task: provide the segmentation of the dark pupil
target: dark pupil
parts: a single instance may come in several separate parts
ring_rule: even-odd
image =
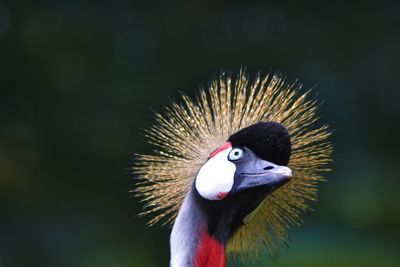
[[[239,152],[237,151],[233,154],[236,156],[240,155],[239,154]]]

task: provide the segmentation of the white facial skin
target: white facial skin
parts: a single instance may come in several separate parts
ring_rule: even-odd
[[[228,160],[228,155],[232,148],[233,147],[228,147],[211,158],[203,165],[196,177],[195,186],[200,195],[204,198],[211,200],[220,200],[224,198],[231,190],[234,182],[234,176],[236,169],[236,165]]]

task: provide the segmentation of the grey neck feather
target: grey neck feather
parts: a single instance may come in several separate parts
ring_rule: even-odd
[[[194,267],[194,258],[197,246],[199,242],[200,228],[205,221],[203,212],[198,208],[194,201],[192,191],[190,191],[186,196],[184,200],[174,224],[172,231],[170,240],[171,256],[170,267]]]

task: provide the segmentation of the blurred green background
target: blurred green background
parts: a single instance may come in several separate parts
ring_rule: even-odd
[[[312,88],[324,102],[321,108],[322,121],[331,125],[334,133],[335,161],[328,181],[321,186],[320,200],[314,207],[316,211],[304,217],[304,228],[294,230],[291,246],[282,250],[280,257],[267,266],[400,266],[399,160],[400,112],[400,30],[399,2],[365,1],[319,2],[273,1],[164,1],[141,3],[125,0],[104,1],[50,0],[0,0],[0,266],[80,267],[167,266],[169,261],[168,228],[158,226],[147,229],[145,218],[136,217],[142,206],[128,192],[134,185],[129,169],[134,152],[151,153],[151,146],[145,143],[142,130],[153,122],[152,109],[159,111],[182,91],[194,95],[200,85],[206,85],[210,76],[224,70],[238,71],[241,65],[247,65],[249,74],[253,74],[259,69],[285,72],[290,80],[300,79],[306,88]]]

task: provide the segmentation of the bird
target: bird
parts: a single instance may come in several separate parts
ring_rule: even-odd
[[[311,90],[302,91],[302,85],[297,81],[291,83],[280,73],[262,75],[260,70],[252,81],[244,68],[235,76],[225,72],[211,78],[207,87],[201,87],[196,97],[192,99],[182,92],[180,96],[180,102],[174,101],[161,112],[155,112],[155,123],[145,130],[145,136],[154,149],[153,154],[136,154],[132,172],[138,177],[136,187],[132,190],[144,204],[144,211],[140,214],[149,216],[149,227],[159,222],[165,225],[173,225],[170,238],[170,267],[225,267],[231,258],[244,262],[259,262],[262,254],[272,257],[278,253],[279,248],[288,244],[291,228],[302,224],[301,214],[311,210],[311,203],[317,201],[318,183],[325,180],[325,175],[330,169],[333,148],[330,139],[331,132],[328,125],[319,123],[318,109],[320,102],[311,96]]]

